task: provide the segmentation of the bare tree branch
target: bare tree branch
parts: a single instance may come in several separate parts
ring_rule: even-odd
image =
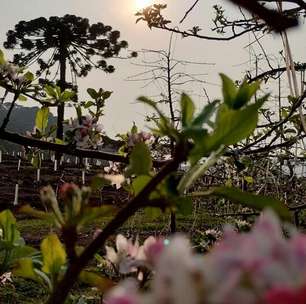
[[[0,130],[0,139],[6,140],[19,145],[38,148],[42,150],[48,150],[61,153],[62,154],[66,154],[84,158],[89,158],[103,160],[118,162],[123,163],[128,163],[128,158],[119,154],[102,151],[95,150],[81,149],[75,147],[71,145],[62,145],[48,142],[20,135],[16,133],[12,133],[4,130]],[[168,162],[164,161],[155,160],[153,163],[155,167],[160,167],[166,164]]]

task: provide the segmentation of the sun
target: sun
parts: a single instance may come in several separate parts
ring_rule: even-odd
[[[155,1],[153,0],[134,0],[135,2],[135,6],[136,10],[140,10],[144,9],[144,8],[149,6],[153,4],[154,4]]]

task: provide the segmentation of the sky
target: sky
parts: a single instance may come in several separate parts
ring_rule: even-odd
[[[50,1],[42,0],[1,0],[0,37],[1,45],[5,39],[5,33],[21,20],[30,20],[42,16],[62,16],[66,14],[73,14],[88,18],[91,23],[100,21],[121,31],[121,38],[128,41],[130,50],[140,51],[144,49],[157,50],[167,50],[171,36],[169,32],[156,29],[151,30],[143,23],[134,24],[137,17],[133,16],[142,0],[54,0]],[[201,83],[188,85],[184,90],[191,92],[196,103],[200,107],[207,102],[203,88],[211,98],[220,97],[221,91],[218,73],[223,72],[235,79],[241,79],[245,71],[254,68],[251,52],[259,48],[254,43],[251,47],[247,46],[255,40],[250,35],[228,42],[218,42],[192,38],[183,38],[179,35],[173,35],[172,40],[172,50],[173,58],[181,60],[208,63],[201,65],[187,65],[181,67],[183,72],[194,74],[203,74]],[[136,102],[138,96],[145,95],[154,97],[165,89],[158,82],[145,86],[147,82],[126,81],[129,77],[148,70],[140,65],[145,61],[156,60],[156,58],[140,52],[139,57],[133,60],[127,60],[117,59],[112,61],[116,68],[116,72],[112,74],[106,74],[101,71],[92,71],[87,78],[78,80],[80,91],[85,92],[87,87],[100,88],[114,92],[106,106],[105,115],[102,119],[102,123],[110,137],[128,130],[134,122],[141,127],[146,126],[145,117],[148,111],[147,107]],[[221,3],[226,9],[226,15],[233,18],[238,15],[238,11],[226,0],[202,0],[198,6],[189,16],[181,28],[189,28],[197,24],[203,29],[201,33],[217,35],[211,32],[213,14],[212,5]],[[305,27],[303,23],[299,28],[289,31],[289,37],[295,61],[306,61],[304,52],[306,48]],[[157,3],[164,3],[168,5],[164,15],[172,21],[175,27],[194,0],[161,0]],[[277,34],[266,36],[261,40],[270,58],[275,58],[274,63],[277,67],[279,59],[278,53],[282,48],[281,42]],[[73,115],[72,109],[68,109],[67,115]],[[266,90],[274,90],[268,84]],[[81,92],[81,97],[88,98],[85,94]]]

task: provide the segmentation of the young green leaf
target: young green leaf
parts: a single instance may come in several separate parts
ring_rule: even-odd
[[[62,100],[60,101],[65,101],[63,102],[69,101],[75,96],[75,92],[73,91],[65,90],[61,95],[60,99]]]
[[[58,98],[56,97],[58,97],[55,89],[50,85],[45,85],[44,89],[48,96],[52,97],[56,99]]]
[[[241,108],[248,103],[253,96],[258,90],[260,86],[260,83],[258,82],[252,83],[254,84],[249,84],[245,81],[244,81],[239,88],[238,92],[233,103],[233,104],[232,108],[236,110]]]
[[[39,278],[36,274],[34,270],[33,262],[31,258],[22,258],[17,261],[13,270],[13,274],[16,276],[17,276],[29,279],[40,282]]]
[[[196,116],[192,124],[194,126],[201,126],[208,121],[216,109],[216,105],[221,101],[218,100],[216,100],[211,103],[205,106],[201,112]]]
[[[187,94],[183,93],[181,96],[180,105],[181,103],[181,122],[183,127],[185,127],[191,124],[195,110],[195,106],[193,102],[189,96]]]
[[[88,284],[89,286],[98,288],[101,292],[105,292],[115,285],[115,283],[108,278],[102,276],[94,272],[84,270],[84,271],[81,272],[79,276],[79,280],[83,283]]]
[[[46,129],[48,124],[49,114],[49,108],[47,107],[43,107],[37,111],[35,121],[35,125],[38,130],[42,133],[44,133]]]
[[[145,143],[139,143],[134,146],[134,147],[129,158],[129,162],[130,162],[127,172],[128,175],[149,175],[152,169],[152,165],[153,165],[150,151],[148,147]]]
[[[91,98],[96,99],[100,96],[99,95],[96,91],[96,90],[92,88],[88,88],[87,91],[87,92],[90,96]]]
[[[157,133],[162,136],[168,136],[173,138],[177,140],[179,136],[178,132],[171,123],[170,121],[157,106],[155,102],[147,98],[147,97],[142,96],[137,99],[137,100],[150,106],[158,113],[160,119],[154,120],[158,128]]]
[[[27,72],[23,75],[25,79],[29,82],[33,82],[34,78],[34,77],[33,73],[32,73],[28,71],[29,72]]]
[[[18,98],[18,100],[23,102],[26,101],[27,101],[27,97],[23,95],[19,95]]]
[[[43,267],[42,269],[45,273],[53,275],[57,275],[61,269],[62,266],[65,265],[66,261],[66,253],[64,247],[58,238],[56,234],[51,234],[44,239],[41,244],[41,250],[43,258]]]
[[[149,182],[152,178],[150,176],[146,175],[139,175],[141,176],[137,176],[134,180],[133,178],[132,185],[131,184],[132,191],[134,196],[138,195]]]
[[[219,109],[216,120],[216,127],[214,131],[207,139],[206,143],[204,143],[207,151],[212,151],[218,149],[222,145],[230,145],[235,144],[244,139],[248,137],[253,132],[257,125],[258,119],[258,110],[263,104],[268,97],[264,97],[255,104],[250,105],[240,110],[235,110],[229,109],[226,105],[222,105]]]
[[[2,230],[3,235],[2,238],[3,241],[6,241],[13,245],[17,243],[19,243],[20,239],[21,239],[19,231],[17,229],[16,224],[16,220],[14,216],[10,210],[5,210],[0,213],[0,227]]]
[[[221,73],[220,76],[222,80],[222,90],[223,94],[224,102],[229,108],[232,108],[237,94],[237,87],[236,87],[234,82],[227,76],[226,75]]]
[[[3,65],[5,63],[5,59],[4,54],[2,50],[0,50],[0,65]]]

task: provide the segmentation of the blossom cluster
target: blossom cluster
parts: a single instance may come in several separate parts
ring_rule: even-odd
[[[3,285],[7,284],[8,283],[12,283],[12,274],[11,272],[7,272],[1,275],[0,276],[0,286]]]
[[[26,76],[22,74],[22,69],[15,65],[15,64],[4,61],[1,65],[0,63],[0,79],[1,79],[11,84],[18,89],[19,89],[26,83],[28,83],[28,80]]]
[[[147,144],[151,144],[154,139],[153,135],[149,133],[142,131],[137,133],[130,132],[132,133],[127,133],[127,144],[128,148],[133,148],[137,143],[141,143],[143,142]]]
[[[216,244],[207,255],[194,254],[188,239],[183,236],[175,236],[168,246],[164,247],[155,265],[155,273],[150,291],[143,293],[139,292],[137,282],[124,282],[110,292],[105,301],[106,304],[117,304],[121,303],[132,304],[149,304],[153,303],[168,304],[235,304],[239,303],[250,304],[306,304],[306,236],[301,233],[294,231],[290,238],[285,238],[280,222],[273,212],[268,210],[263,213],[249,233],[238,233],[232,228],[226,228],[223,239]]]
[[[76,144],[77,147],[84,148],[93,148],[95,149],[103,143],[103,136],[104,134],[102,125],[97,123],[95,119],[90,116],[82,116],[81,121],[78,119],[74,119],[70,121],[68,133],[66,132],[67,137]]]
[[[110,174],[120,174],[121,168],[120,169],[121,164],[118,162],[109,161],[109,165],[104,167],[103,169],[105,173]]]
[[[134,240],[125,238],[123,235],[119,234],[116,238],[116,244],[115,248],[106,245],[106,259],[110,264],[118,272],[122,274],[127,274],[132,272],[136,272],[140,268],[144,268],[152,270],[158,260],[159,256],[163,250],[164,246],[164,241],[161,239],[157,239],[152,236],[148,237],[144,242],[143,245],[139,245],[138,239]]]

